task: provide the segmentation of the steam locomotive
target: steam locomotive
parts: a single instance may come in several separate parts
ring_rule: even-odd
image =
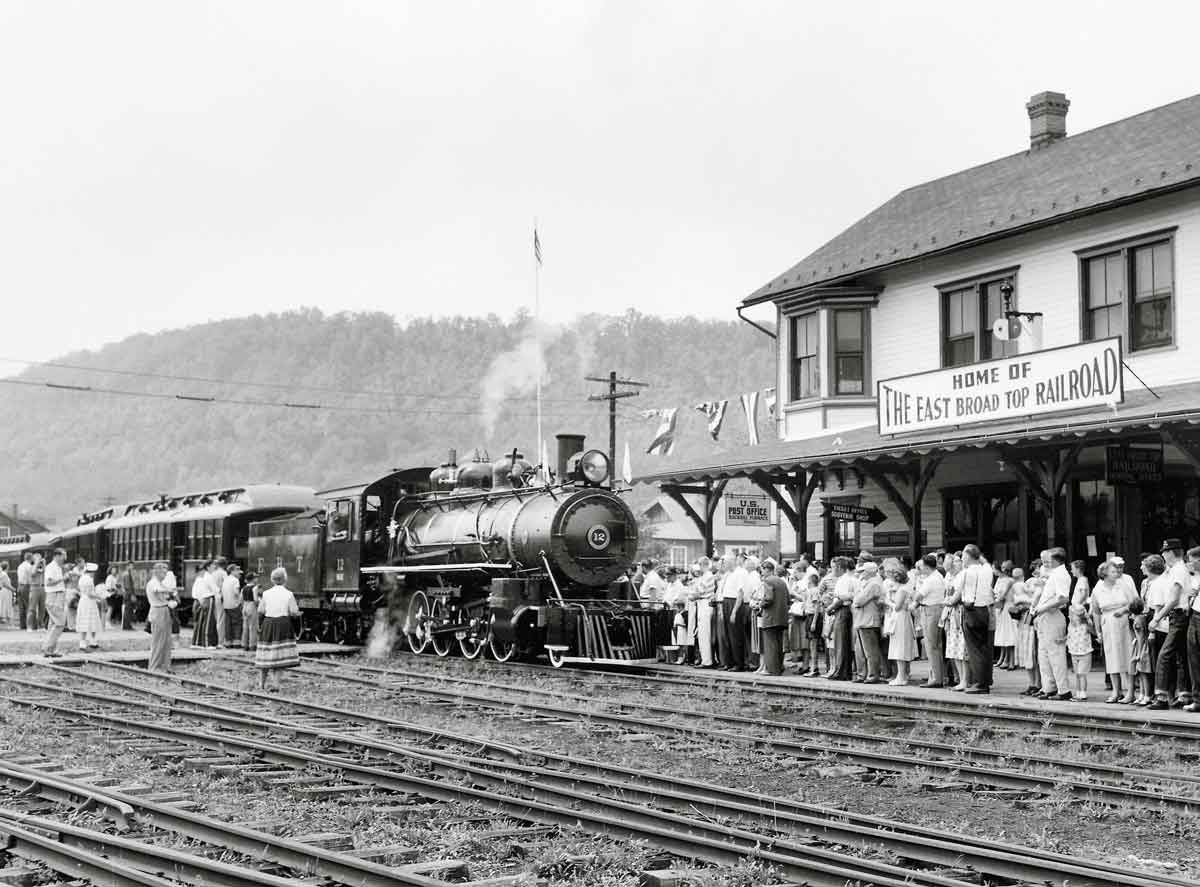
[[[515,451],[493,462],[478,457],[460,466],[453,455],[439,467],[398,470],[369,483],[318,492],[325,505],[321,512],[251,523],[249,530],[249,564],[263,576],[274,566],[284,566],[306,620],[306,634],[336,642],[366,638],[378,618],[413,651],[447,656],[455,649],[471,660],[487,652],[498,661],[546,655],[555,667],[572,662],[623,664],[651,661],[670,635],[670,613],[640,604],[624,575],[638,547],[636,520],[624,501],[605,486],[612,470],[607,456],[598,450],[584,451],[581,435],[558,435],[557,473],[551,480]]]

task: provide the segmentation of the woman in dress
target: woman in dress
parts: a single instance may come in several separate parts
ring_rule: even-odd
[[[77,581],[79,596],[76,613],[76,626],[79,636],[79,650],[99,649],[98,634],[103,628],[100,611],[100,600],[103,593],[95,587],[94,575],[99,567],[93,563],[85,563],[83,572]]]
[[[909,682],[911,661],[916,658],[917,650],[914,625],[911,612],[912,590],[907,571],[898,561],[888,569],[888,581],[885,586],[887,614],[885,621],[885,632],[889,636],[888,658],[896,663],[897,675],[888,684],[905,687]]]
[[[945,635],[945,658],[953,664],[959,681],[950,690],[961,692],[968,688],[967,652],[963,627],[963,609],[961,601],[965,576],[962,566],[961,554],[957,553],[946,560],[947,572],[946,580],[947,594],[942,618]]]
[[[1014,584],[1013,572],[1014,566],[1011,560],[1005,560],[1000,567],[1000,575],[997,579],[993,588],[995,616],[995,624],[994,647],[1000,652],[996,667],[1006,670],[1011,670],[1016,667],[1014,663],[1014,650],[1017,640],[1017,624],[1007,610]]]
[[[8,563],[3,561],[0,565],[0,624],[9,624],[13,621],[14,605],[14,588],[8,574]]]
[[[168,567],[164,561],[153,564],[151,577],[146,586],[146,596],[149,607],[148,621],[151,635],[151,644],[148,665],[150,671],[170,673],[172,651],[172,624],[171,613],[178,603],[174,582],[167,583]]]
[[[1029,578],[1022,582],[1020,591],[1014,590],[1010,614],[1018,620],[1018,637],[1015,660],[1018,667],[1025,669],[1027,674],[1027,688],[1021,695],[1033,696],[1041,691],[1040,667],[1038,662],[1037,637],[1034,613],[1037,607],[1045,581],[1042,575],[1042,568],[1040,562],[1032,562],[1029,569]]]
[[[300,610],[293,594],[286,586],[288,572],[282,567],[276,567],[271,574],[272,586],[263,592],[259,605],[259,613],[262,618],[259,642],[255,654],[255,666],[260,669],[260,689],[267,690],[268,674],[279,669],[296,667],[300,665],[292,618],[300,616]],[[279,687],[277,677],[273,688]]]
[[[1131,704],[1135,701],[1134,688],[1129,670],[1133,649],[1133,639],[1129,616],[1131,606],[1137,598],[1131,583],[1121,582],[1121,572],[1108,560],[1100,568],[1100,580],[1091,593],[1090,614],[1097,633],[1103,645],[1105,668],[1111,679],[1112,691],[1105,702]]]

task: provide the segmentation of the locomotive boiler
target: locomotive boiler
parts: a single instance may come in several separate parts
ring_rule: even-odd
[[[669,614],[639,605],[625,576],[637,548],[637,522],[625,501],[605,486],[611,472],[608,458],[598,450],[583,451],[583,437],[559,434],[556,478],[549,479],[515,451],[493,463],[477,460],[461,466],[445,464],[431,472],[431,493],[397,499],[388,525],[389,563],[362,569],[386,585],[394,613],[410,649],[448,655],[455,646],[468,658],[476,658],[486,650],[499,661],[545,653],[555,666],[568,662],[626,663],[654,659],[658,645],[668,642]]]

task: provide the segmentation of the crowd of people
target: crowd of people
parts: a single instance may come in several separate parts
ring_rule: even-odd
[[[46,658],[60,658],[58,646],[64,631],[77,634],[79,651],[87,652],[100,649],[99,634],[106,628],[131,629],[142,622],[151,636],[150,670],[169,671],[174,640],[181,630],[177,611],[179,600],[176,578],[165,562],[155,563],[143,590],[139,591],[132,563],[112,566],[104,582],[96,583],[97,565],[82,558],[68,565],[66,550],[58,548],[47,562],[40,554],[27,553],[16,571],[16,587],[8,574],[8,563],[0,563],[0,624],[27,631],[47,630],[42,652]],[[260,593],[255,575],[219,557],[199,565],[192,587],[193,609],[192,646],[238,648],[255,652],[264,688],[269,671],[298,665],[293,620],[301,615],[293,593],[286,588],[287,574],[281,567],[271,573],[272,586]]]
[[[910,685],[913,661],[926,660],[929,670],[921,686],[977,694],[991,693],[995,670],[1024,670],[1028,682],[1023,695],[1054,701],[1087,700],[1093,660],[1102,661],[1107,703],[1200,711],[1200,546],[1188,550],[1174,537],[1140,560],[1141,586],[1126,572],[1123,558],[1111,556],[1090,576],[1085,561],[1070,561],[1064,548],[1049,548],[1026,569],[1009,561],[991,564],[974,544],[955,552],[931,552],[915,564],[910,558],[836,557],[826,566],[805,558],[786,563],[749,555],[702,558],[686,569],[643,561],[631,578],[640,600],[673,610],[672,643],[667,646],[681,664],[780,675],[788,664],[800,675],[873,684]]]

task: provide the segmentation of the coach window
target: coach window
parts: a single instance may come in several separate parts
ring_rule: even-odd
[[[819,349],[819,337],[818,312],[807,314],[790,318],[790,340],[791,372],[789,400],[794,401],[820,396]]]
[[[1111,337],[1121,337],[1127,350],[1136,351],[1173,344],[1173,304],[1174,288],[1173,233],[1165,233],[1080,252],[1084,340],[1099,340]]]
[[[832,312],[833,342],[833,395],[861,395],[867,392],[867,345],[866,312],[861,309],[837,309]]]
[[[1001,288],[1006,280],[1011,281],[1014,287],[1011,309],[1016,309],[1015,269],[1006,269],[986,276],[939,286],[941,303],[942,343],[942,366],[947,367],[964,365],[1018,353],[1016,340],[996,340],[993,330],[994,323],[1003,316],[1004,306]]]

